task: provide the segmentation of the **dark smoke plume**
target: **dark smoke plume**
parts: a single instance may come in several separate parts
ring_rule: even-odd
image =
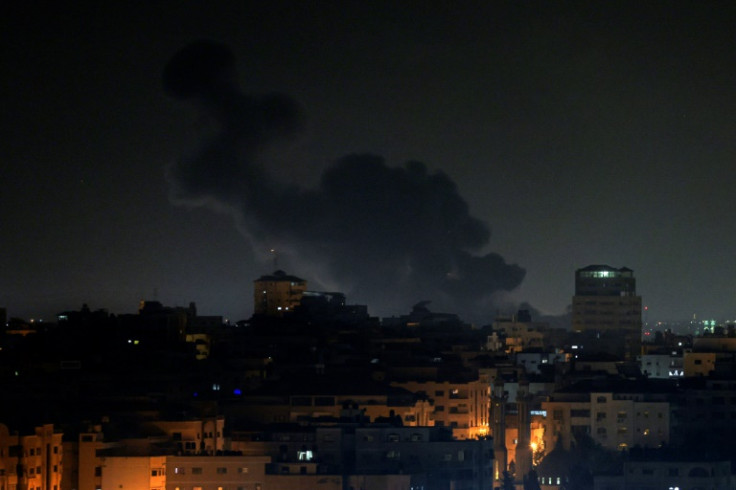
[[[232,211],[255,248],[288,250],[294,260],[290,272],[314,280],[319,271],[321,282],[337,287],[367,303],[373,310],[404,312],[419,300],[432,300],[436,306],[470,317],[482,307],[490,308],[493,292],[513,290],[522,282],[525,272],[520,266],[507,264],[498,254],[474,255],[488,243],[491,234],[485,224],[471,216],[453,181],[443,172],[430,173],[422,162],[410,162],[401,168],[387,166],[380,156],[350,154],[326,169],[316,189],[295,188],[276,181],[260,159],[265,149],[294,134],[300,128],[301,116],[297,103],[282,94],[256,97],[242,93],[237,84],[234,55],[227,47],[211,42],[197,42],[183,49],[173,57],[164,70],[164,87],[171,96],[197,102],[219,126],[193,157],[181,159],[168,170],[174,200],[180,203],[208,204]]]

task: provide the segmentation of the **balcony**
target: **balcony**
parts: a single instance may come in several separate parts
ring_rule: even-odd
[[[448,395],[449,399],[460,399],[465,400],[469,399],[469,395],[466,391],[454,389],[450,391]]]

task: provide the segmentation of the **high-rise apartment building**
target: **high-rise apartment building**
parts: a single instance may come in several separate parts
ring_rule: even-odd
[[[576,271],[575,286],[575,293],[572,304],[572,330],[578,332],[590,332],[599,336],[620,335],[626,340],[621,354],[630,359],[640,353],[642,321],[642,306],[641,297],[636,294],[636,280],[632,270],[626,267],[616,268],[606,265],[591,265]]]
[[[278,270],[270,275],[264,275],[254,281],[254,311],[255,315],[275,316],[283,316],[284,313],[291,311],[300,304],[302,296],[307,288],[307,281],[295,276],[287,275],[283,270]]]

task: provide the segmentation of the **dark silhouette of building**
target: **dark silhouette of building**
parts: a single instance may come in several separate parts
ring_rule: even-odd
[[[277,270],[273,274],[262,276],[254,281],[254,314],[275,317],[281,317],[286,313],[294,310],[300,303],[304,292],[307,288],[307,281],[298,277],[286,274],[283,270]]]
[[[490,421],[492,428],[494,458],[493,465],[493,478],[496,483],[500,482],[507,471],[507,453],[505,441],[506,425],[506,409],[507,395],[504,389],[503,379],[499,378],[494,383],[490,404]]]

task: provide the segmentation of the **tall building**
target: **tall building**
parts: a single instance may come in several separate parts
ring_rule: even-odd
[[[519,380],[516,400],[517,398],[518,436],[515,454],[516,460],[516,478],[517,482],[523,483],[528,476],[532,469],[533,458],[531,444],[531,428],[530,405],[533,399],[533,396],[529,389],[529,383],[522,371],[521,379]]]
[[[254,315],[277,316],[283,316],[286,312],[291,311],[300,304],[302,296],[307,288],[307,281],[295,276],[288,275],[282,270],[277,270],[273,274],[262,276],[254,281]]]
[[[505,440],[506,428],[506,410],[507,394],[504,389],[504,384],[501,377],[494,383],[490,405],[489,417],[492,428],[494,458],[493,465],[493,478],[496,483],[502,482],[504,472],[508,469],[507,452]]]
[[[572,331],[594,333],[597,338],[609,336],[624,339],[620,352],[611,352],[631,359],[640,353],[642,321],[642,308],[641,297],[636,294],[636,281],[632,270],[626,267],[616,268],[606,265],[591,265],[576,271],[575,286],[575,293],[572,304]]]

